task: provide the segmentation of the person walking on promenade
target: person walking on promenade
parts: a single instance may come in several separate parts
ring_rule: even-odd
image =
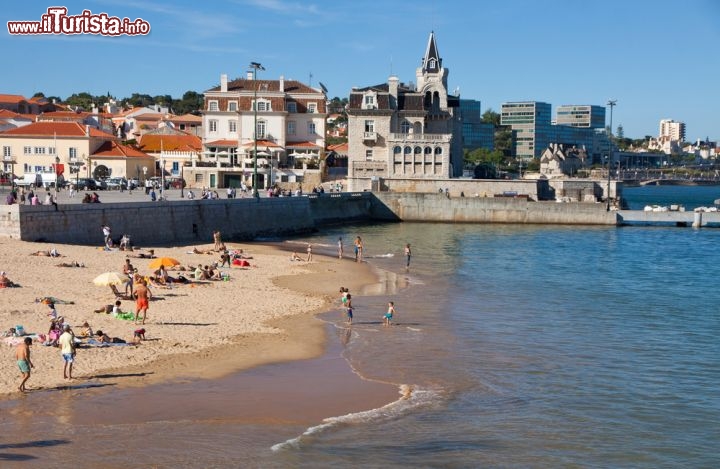
[[[133,295],[136,300],[136,310],[134,319],[136,324],[140,317],[140,313],[143,312],[142,321],[143,326],[147,318],[147,312],[149,304],[149,300],[152,296],[152,292],[150,290],[147,286],[147,283],[143,278],[135,287]]]
[[[73,380],[72,371],[74,360],[76,355],[75,342],[75,338],[73,333],[69,324],[63,324],[63,331],[58,340],[58,344],[61,349],[61,353],[64,363],[64,379]]]
[[[394,315],[396,311],[394,307],[394,301],[393,303],[392,301],[388,303],[388,309],[385,315],[384,316],[384,326],[388,327],[392,324],[392,320]]]
[[[30,358],[30,346],[33,340],[29,337],[25,337],[23,342],[18,345],[16,349],[16,356],[17,364],[22,376],[22,380],[19,387],[19,391],[23,392],[27,391],[25,385],[31,374],[31,370],[34,366]]]
[[[342,237],[339,237],[337,242],[338,254],[338,258],[341,259],[343,258],[343,244]]]
[[[406,258],[406,270],[409,269],[412,254],[411,251],[411,247],[410,243],[407,243],[404,249],[404,251]]]

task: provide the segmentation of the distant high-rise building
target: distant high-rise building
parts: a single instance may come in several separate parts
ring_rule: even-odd
[[[490,123],[485,123],[482,121],[481,106],[481,102],[477,100],[464,99],[460,99],[460,109],[462,120],[463,148],[471,150],[479,148],[484,148],[490,150],[494,150],[494,125]]]
[[[511,126],[513,135],[513,154],[517,157],[527,159],[539,157],[551,141],[552,126],[551,121],[551,105],[546,102],[515,102],[503,103],[501,107],[501,124]]]
[[[676,141],[681,142],[685,140],[686,130],[685,123],[676,121],[669,119],[664,119],[660,121],[659,128],[659,140],[663,141],[664,140]]]
[[[555,126],[551,120],[551,105],[543,102],[512,102],[502,104],[501,124],[511,126],[513,137],[513,154],[517,157],[526,159],[539,158],[550,144],[560,144],[568,148],[585,149],[589,161],[597,162],[601,160],[603,154],[607,153],[607,137],[605,133],[605,110],[602,106],[592,105],[567,105],[559,107]]]
[[[605,127],[605,120],[606,116],[605,107],[596,105],[562,105],[557,108],[556,124],[580,128],[586,128],[601,129]]]

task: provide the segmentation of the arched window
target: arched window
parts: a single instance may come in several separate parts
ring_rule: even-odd
[[[393,148],[393,152],[395,155],[403,153],[402,152],[402,148],[400,146],[396,146]]]
[[[402,134],[407,134],[409,133],[411,128],[412,128],[412,124],[407,120],[403,120],[401,123],[400,128]]]
[[[414,153],[417,155],[423,154],[422,153],[422,148],[420,146],[416,146],[414,149]]]
[[[435,154],[438,155],[442,155],[443,151],[441,147],[436,147],[435,150]]]
[[[433,151],[431,147],[425,147],[424,150],[425,155],[431,155]]]
[[[410,146],[406,146],[405,148],[404,146],[404,154],[407,155],[411,154],[412,152],[412,148]]]

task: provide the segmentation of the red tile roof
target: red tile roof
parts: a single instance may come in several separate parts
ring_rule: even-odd
[[[273,142],[268,140],[257,140],[257,146],[277,148],[281,148],[280,146]],[[255,146],[255,141],[250,142],[242,145],[242,147],[250,148]]]
[[[86,133],[86,127],[76,122],[36,122],[25,126],[0,132],[0,136],[29,136],[44,137],[48,136],[71,137],[85,137]],[[99,137],[111,139],[115,138],[114,136],[99,130],[93,127],[89,127],[89,132],[91,137]]]
[[[239,78],[228,82],[227,89],[232,92],[249,91],[254,91],[258,89],[264,92],[279,92],[280,88],[280,80],[264,80],[258,79],[256,80]],[[321,92],[298,81],[285,79],[283,85],[285,93],[319,93]],[[207,90],[209,92],[220,92],[220,85]]]
[[[211,146],[232,147],[237,147],[238,143],[238,140],[220,139],[221,140],[209,141],[211,142],[206,142],[205,146]]]
[[[174,116],[169,119],[167,119],[171,122],[185,122],[198,123],[198,124],[202,123],[202,117],[191,114],[183,114],[185,115],[178,116]]]
[[[23,96],[19,95],[7,94],[0,94],[0,102],[7,103],[18,103],[22,101],[27,101],[27,99]]]
[[[120,157],[129,158],[152,158],[152,156],[134,148],[129,146],[120,144],[115,141],[107,141],[93,153],[92,158],[116,158]]]
[[[315,149],[320,148],[319,146],[312,142],[307,141],[289,142],[290,141],[286,142],[286,147],[299,148],[311,148]]]
[[[31,118],[29,118],[24,115],[16,113],[12,111],[4,109],[0,109],[0,118],[5,119],[18,119],[18,118],[34,120]]]
[[[138,145],[140,149],[146,152],[156,153],[162,150],[167,151],[200,151],[202,148],[202,141],[200,137],[188,134],[151,134],[149,133],[142,136]],[[234,141],[232,145],[237,145],[237,141]]]
[[[334,151],[338,153],[347,153],[348,151],[348,143],[341,143],[339,144],[329,145],[327,148],[328,151]]]
[[[134,117],[135,120],[140,120],[157,121],[163,119],[167,115],[160,113],[143,113],[145,114],[140,114]]]

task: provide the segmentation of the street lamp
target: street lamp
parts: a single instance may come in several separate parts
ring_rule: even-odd
[[[610,177],[611,161],[612,157],[614,148],[613,147],[612,130],[613,110],[614,106],[617,104],[617,100],[611,100],[608,100],[607,104],[610,108],[610,113],[609,140],[610,146],[608,158],[608,165],[607,188],[607,203],[606,210],[610,212],[610,193],[611,175]]]
[[[58,197],[58,189],[59,175],[59,171],[60,157],[56,155],[55,160],[55,177],[56,175],[55,182],[55,203],[57,203]]]
[[[258,186],[257,154],[258,151],[257,146],[258,135],[257,134],[257,114],[258,110],[257,99],[257,90],[256,75],[258,70],[266,70],[260,63],[255,62],[251,62],[250,66],[253,70],[254,101],[253,103],[254,113],[254,172],[253,189],[255,197],[259,197]]]

